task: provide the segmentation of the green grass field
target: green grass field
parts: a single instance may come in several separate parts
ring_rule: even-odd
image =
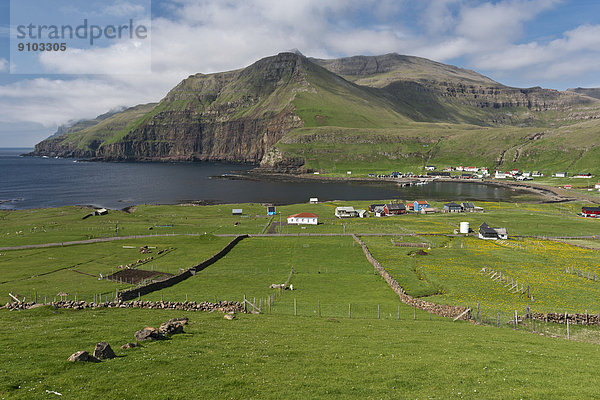
[[[592,398],[596,396],[596,370],[600,364],[600,349],[597,345],[549,338],[527,333],[438,319],[428,320],[420,315],[416,321],[404,316],[399,320],[294,317],[279,315],[243,315],[232,321],[225,321],[220,314],[133,310],[52,311],[49,307],[20,313],[0,312],[0,321],[7,330],[19,335],[2,335],[0,395],[5,399],[46,398],[57,396],[46,391],[58,392],[68,399],[93,398],[302,398],[496,398],[519,399],[560,398],[567,399]],[[133,332],[148,325],[155,326],[170,318],[184,315],[191,319],[185,334],[177,335],[170,340],[150,343],[133,350],[120,350],[119,346],[133,339]],[[109,341],[119,357],[96,364],[71,364],[65,360],[73,351],[93,348],[98,341]]]
[[[600,246],[595,239],[570,240],[564,243],[530,237],[515,237],[503,242],[489,242],[470,237],[448,236],[465,220],[475,229],[482,222],[508,228],[509,235],[572,236],[599,234],[599,221],[575,216],[582,204],[475,203],[485,208],[484,214],[443,214],[336,220],[332,213],[337,204],[366,208],[370,201],[280,206],[282,217],[307,210],[319,214],[321,225],[308,227],[286,226],[274,229],[283,233],[385,233],[389,236],[361,236],[372,253],[409,294],[435,303],[468,306],[483,325],[453,321],[404,306],[368,262],[351,236],[251,237],[243,240],[224,257],[196,275],[172,287],[143,296],[144,300],[189,301],[241,300],[244,296],[262,306],[262,315],[239,315],[235,321],[225,321],[219,313],[186,313],[174,311],[116,309],[69,311],[46,307],[25,311],[0,310],[0,321],[10,333],[0,338],[0,398],[47,398],[53,390],[69,398],[349,398],[594,398],[594,372],[600,364],[600,328],[571,326],[570,341],[566,341],[566,326],[536,322],[534,335],[531,320],[523,321],[516,333],[508,323],[515,311],[561,312],[600,313],[600,282],[565,272],[572,266],[583,273],[600,275]],[[209,233],[262,233],[280,218],[269,218],[260,204],[205,206],[139,206],[133,213],[111,212],[108,216],[80,219],[85,210],[74,208],[3,212],[0,227],[3,245],[40,244],[113,235],[114,220],[119,219],[119,233],[151,234],[162,229],[169,233],[201,233],[197,236],[148,237],[92,244],[0,251],[0,298],[8,300],[8,292],[24,297],[52,300],[60,290],[91,302],[97,293],[109,298],[130,285],[97,278],[150,255],[156,258],[137,267],[174,273],[207,259],[232,239]],[[118,346],[132,340],[134,331],[184,314],[192,319],[184,334],[126,352]],[[96,342],[108,340],[120,357],[97,364],[70,364],[65,359],[76,350],[92,350]],[[481,273],[484,266],[529,286],[531,298],[515,293]],[[293,268],[293,289],[279,294],[268,286],[285,282]],[[426,243],[425,255],[416,254],[417,248],[395,246],[401,242]],[[231,217],[231,208],[244,208],[244,217]],[[152,254],[139,254],[140,246],[150,246]],[[263,299],[275,297],[270,308]],[[158,256],[159,249],[170,250]]]

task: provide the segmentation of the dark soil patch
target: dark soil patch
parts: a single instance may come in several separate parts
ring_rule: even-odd
[[[106,277],[106,279],[110,280],[136,284],[146,280],[152,279],[156,279],[160,277],[169,277],[174,275],[165,272],[153,271],[134,269],[124,269]]]

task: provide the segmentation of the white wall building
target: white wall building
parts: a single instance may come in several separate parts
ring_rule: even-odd
[[[294,224],[301,225],[299,224],[310,225],[318,225],[318,215],[313,213],[298,213],[300,214],[295,214],[288,217],[287,219],[287,223],[290,224]]]

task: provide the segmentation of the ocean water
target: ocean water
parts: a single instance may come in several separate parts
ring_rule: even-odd
[[[54,207],[70,205],[89,205],[118,209],[137,204],[172,204],[190,201],[229,203],[253,202],[283,204],[307,202],[310,197],[317,197],[321,200],[357,200],[396,199],[411,200],[418,199],[458,201],[473,200],[491,201],[508,200],[524,193],[505,188],[471,183],[442,182],[404,188],[392,183],[376,183],[370,184],[335,182],[291,182],[263,179],[258,180],[222,179],[222,175],[245,173],[255,166],[223,163],[120,163],[83,162],[69,159],[62,159],[19,156],[33,149],[0,149],[0,209],[20,209]]]

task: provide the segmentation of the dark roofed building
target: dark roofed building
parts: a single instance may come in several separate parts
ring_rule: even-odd
[[[448,212],[453,213],[461,212],[463,211],[462,206],[456,203],[452,202],[444,204],[444,212]]]
[[[490,228],[485,222],[480,225],[479,230],[479,238],[487,240],[508,239],[506,228]]]
[[[379,207],[383,208],[386,205],[384,204],[372,204],[370,205],[369,206],[369,211],[371,212],[375,212],[376,208],[380,208]]]
[[[406,212],[406,208],[404,204],[387,204],[384,206],[384,210],[387,216],[388,215],[398,215],[405,214]]]

